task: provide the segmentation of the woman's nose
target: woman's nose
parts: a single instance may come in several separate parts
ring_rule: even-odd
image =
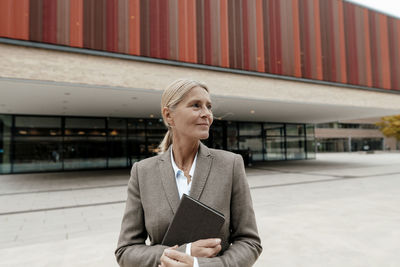
[[[212,111],[207,107],[203,107],[202,110],[201,116],[204,117],[211,117],[212,115]]]

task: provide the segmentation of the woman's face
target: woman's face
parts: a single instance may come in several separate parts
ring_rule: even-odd
[[[198,140],[203,139],[207,139],[209,135],[209,129],[213,121],[213,117],[211,109],[211,102],[209,94],[204,88],[199,87],[195,87],[189,91],[181,102],[176,106],[174,110],[170,111],[170,115],[168,121],[172,128],[174,136],[179,137],[186,137]]]

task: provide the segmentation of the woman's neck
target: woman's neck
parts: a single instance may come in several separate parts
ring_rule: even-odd
[[[192,165],[194,159],[199,147],[199,142],[201,142],[197,140],[193,141],[183,141],[182,139],[174,138],[173,141],[173,148],[172,146],[173,152],[174,160],[177,166],[185,172],[189,172],[189,170]]]

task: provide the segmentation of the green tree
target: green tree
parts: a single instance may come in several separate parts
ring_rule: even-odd
[[[400,113],[399,115],[389,116],[382,117],[380,122],[376,123],[377,127],[378,125],[380,130],[386,137],[394,137],[397,139],[396,140],[400,141]]]

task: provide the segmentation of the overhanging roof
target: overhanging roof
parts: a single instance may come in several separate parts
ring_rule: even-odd
[[[160,108],[161,90],[122,87],[98,86],[72,83],[41,81],[21,79],[0,78],[0,114],[28,114],[78,116],[125,117],[155,118],[160,117]],[[400,113],[400,106],[396,109],[375,108],[333,104],[299,102],[268,99],[261,99],[253,97],[242,97],[216,94],[212,96],[214,115],[216,119],[246,121],[287,122],[316,123],[349,119],[375,117]]]

